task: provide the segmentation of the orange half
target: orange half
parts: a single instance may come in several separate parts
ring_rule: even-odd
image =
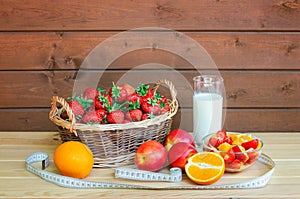
[[[199,152],[192,156],[188,159],[188,163],[185,166],[185,170],[188,177],[193,181],[198,184],[206,185],[211,184],[217,181],[223,176],[225,169],[225,165],[224,160],[221,155],[218,154],[213,152]]]

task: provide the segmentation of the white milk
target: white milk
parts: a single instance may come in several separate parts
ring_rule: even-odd
[[[197,93],[199,94],[194,94],[193,99],[193,115],[194,119],[193,123],[194,125],[193,132],[194,130],[195,141],[197,145],[201,145],[201,140],[204,136],[208,134],[218,132],[216,131],[221,130],[222,120],[222,108],[223,98],[221,95],[212,93]]]

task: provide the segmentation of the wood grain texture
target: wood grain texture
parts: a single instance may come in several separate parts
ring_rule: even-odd
[[[287,132],[295,131],[295,129],[300,129],[300,109],[226,109],[224,116],[224,124],[223,128],[229,131],[246,132],[254,131],[261,132],[263,131],[268,132],[276,131]],[[56,131],[57,129],[55,125],[50,121],[48,117],[50,109],[45,108],[43,109],[0,109],[0,119],[1,123],[0,127],[0,131],[41,131],[45,130],[50,131]],[[193,118],[192,109],[180,109],[173,119],[173,124],[172,129],[179,128],[179,127],[188,131],[193,131]]]
[[[204,0],[200,2],[196,1],[184,2],[186,1],[157,1],[153,0],[149,1],[134,1],[126,0],[121,2],[117,0],[109,1],[99,1],[95,0],[81,1],[77,0],[73,1],[39,1],[29,0],[25,5],[22,1],[4,0],[0,2],[0,31],[63,30],[125,30],[140,27],[164,27],[179,30],[286,30],[291,31],[300,29],[300,10],[298,1],[264,0],[256,0],[250,1],[244,0],[236,1],[232,0],[224,1],[216,1]]]
[[[49,122],[47,114],[52,96],[57,95],[64,97],[72,95],[75,83],[82,81],[81,88],[94,83],[81,76],[82,72],[77,70],[96,46],[123,31],[146,27],[160,27],[180,31],[202,46],[212,58],[225,80],[226,96],[226,106],[228,110],[225,127],[234,130],[299,131],[300,82],[300,3],[296,0],[214,0],[189,1],[173,0],[126,0],[122,1],[114,0],[108,1],[88,0],[84,1],[74,0],[56,0],[34,1],[0,0],[0,117],[3,121],[0,126],[4,130],[54,130],[53,125]],[[133,50],[123,55],[116,56],[112,63],[106,68],[105,61],[109,56],[99,55],[96,65],[92,65],[88,78],[98,78],[97,70],[106,70],[99,80],[101,87],[108,87],[112,81],[131,80],[136,84],[140,81],[145,82],[152,82],[166,77],[173,81],[176,87],[181,108],[186,116],[182,123],[186,129],[191,129],[192,85],[192,77],[199,74],[188,61],[174,53],[174,49],[169,51],[162,51],[154,40],[149,40],[150,48]],[[172,37],[168,37],[165,41],[169,45],[178,42],[180,49],[194,59],[203,60],[202,54],[192,50],[195,48],[182,40],[181,34],[177,33]],[[120,45],[107,49],[109,55],[120,49],[128,49],[136,44],[127,38],[120,41]],[[205,63],[195,66],[204,73],[208,67]]]
[[[67,32],[23,33],[18,33],[0,33],[0,70],[44,70],[53,69],[57,70],[66,69],[76,69],[80,67],[82,62],[95,47],[105,40],[117,35],[119,32]],[[254,69],[258,70],[269,69],[300,70],[300,33],[295,33],[284,34],[282,33],[254,33],[224,32],[220,33],[212,32],[207,33],[201,32],[187,33],[189,32],[182,32],[188,37],[192,38],[205,49],[215,62],[219,69]],[[138,49],[119,57],[108,67],[112,69],[130,69],[139,65],[154,62],[164,64],[177,69],[192,69],[197,66],[193,66],[180,57],[166,51]],[[196,57],[200,56],[192,51],[186,54],[190,56]],[[123,43],[119,45],[122,47]]]
[[[86,87],[95,86],[93,82],[99,83],[98,86],[105,89],[110,88],[112,81],[120,84],[125,83],[132,84],[135,88],[140,83],[153,83],[161,79],[168,79],[174,83],[175,87],[178,92],[177,97],[181,107],[191,107],[193,91],[192,88],[192,78],[200,73],[196,71],[143,70],[121,71],[79,71],[78,73],[67,71],[29,71],[25,73],[21,71],[11,72],[0,72],[0,108],[6,108],[29,107],[49,107],[52,96],[58,95],[66,98],[73,95],[73,88],[75,93],[82,93]],[[244,107],[251,108],[255,107],[268,108],[300,108],[300,72],[279,72],[241,71],[225,71],[221,73],[224,80],[227,101],[225,106],[231,108]],[[170,93],[165,90],[166,94]]]
[[[229,131],[246,132],[256,131],[259,132],[264,131],[268,132],[275,131],[280,131],[284,132],[291,131],[295,131],[295,129],[300,129],[300,109],[226,109],[223,115],[223,128]],[[188,129],[189,131],[193,131],[193,116],[192,109],[182,109],[180,113],[182,115],[175,117],[175,123],[180,121],[180,126],[184,129]]]
[[[299,176],[294,174],[299,173],[299,152],[298,148],[300,139],[300,133],[280,133],[276,132],[264,133],[251,133],[261,138],[265,141],[263,152],[271,157],[275,162],[276,168],[267,186],[260,189],[220,190],[159,190],[134,190],[124,189],[120,190],[116,189],[111,190],[109,189],[76,189],[64,188],[45,181],[38,177],[28,172],[24,168],[24,159],[29,155],[37,151],[42,151],[50,155],[50,168],[46,169],[52,172],[58,172],[52,162],[54,150],[61,143],[57,140],[52,140],[57,138],[57,132],[29,132],[0,132],[0,195],[4,198],[17,198],[21,197],[30,198],[113,198],[121,197],[126,198],[170,198],[174,199],[181,198],[251,198],[298,198],[300,193],[299,190]],[[88,179],[99,181],[118,181],[118,179],[113,179],[113,170],[107,169],[93,169]],[[221,180],[228,182],[235,180],[239,180],[243,181],[247,179],[256,176],[255,169],[250,169],[238,174],[225,174]],[[129,181],[123,180],[119,181],[129,183]],[[140,184],[145,182],[137,182]],[[47,139],[50,142],[46,143]]]

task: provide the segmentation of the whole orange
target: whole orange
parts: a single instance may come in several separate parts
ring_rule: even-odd
[[[84,144],[78,141],[69,141],[61,144],[57,147],[54,153],[54,163],[57,168],[62,175],[77,178],[85,178],[91,171],[93,167],[94,162],[93,155],[90,149]]]

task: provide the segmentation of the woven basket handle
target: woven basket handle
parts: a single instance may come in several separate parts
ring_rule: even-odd
[[[164,84],[169,88],[171,96],[171,101],[170,103],[171,107],[175,110],[171,111],[170,110],[171,115],[170,113],[169,118],[175,115],[177,111],[178,107],[178,102],[176,98],[177,94],[177,92],[175,88],[175,87],[171,81],[164,79],[162,80],[160,80],[154,85],[153,90],[155,93],[157,89],[158,89],[160,85]]]
[[[70,123],[71,121],[70,131],[75,133],[76,136],[77,134],[75,130],[73,130],[73,128],[76,122],[76,120],[71,108],[68,103],[64,98],[56,96],[54,96],[52,97],[51,110],[49,114],[49,117],[52,121],[54,117],[57,116],[59,117],[61,115],[58,112],[57,104],[60,104],[62,107],[66,112],[69,118]]]

